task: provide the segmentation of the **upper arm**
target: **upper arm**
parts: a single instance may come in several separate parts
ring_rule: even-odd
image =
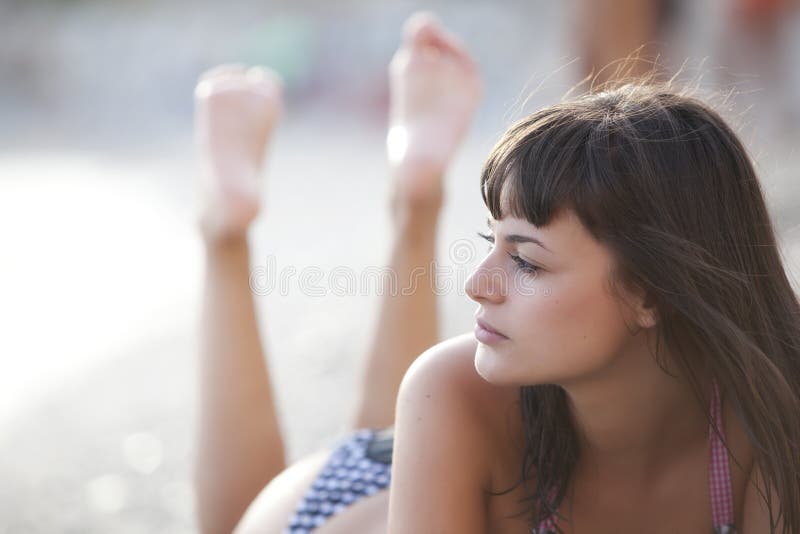
[[[749,476],[746,489],[742,523],[742,532],[749,534],[768,534],[771,532],[770,527],[770,516],[766,503],[762,494],[766,496],[766,485],[759,467],[755,462]],[[775,511],[780,505],[777,493],[773,487],[771,487],[773,503],[773,518],[777,515]],[[779,522],[776,527],[775,532],[782,533],[783,526],[782,522]]]
[[[389,511],[389,534],[396,534],[428,532],[462,534],[485,533],[487,520],[484,492],[488,479],[488,451],[486,433],[480,422],[479,408],[469,385],[476,375],[473,362],[474,341],[461,337],[438,344],[421,355],[408,370],[401,384],[398,398]]]

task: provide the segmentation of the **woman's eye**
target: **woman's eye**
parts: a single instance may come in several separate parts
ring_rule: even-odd
[[[485,234],[481,232],[477,232],[477,235],[489,243],[488,250],[489,251],[491,251],[494,245],[495,239],[494,241],[494,237],[490,234]]]
[[[522,271],[528,273],[535,273],[540,269],[534,265],[529,263],[518,256],[509,253],[509,257],[513,260]]]
[[[539,272],[540,268],[524,260],[519,256],[508,253],[509,257],[514,261],[517,267],[526,273],[534,273]],[[490,253],[494,246],[495,240],[493,235],[480,232],[476,234],[489,243],[488,250]]]

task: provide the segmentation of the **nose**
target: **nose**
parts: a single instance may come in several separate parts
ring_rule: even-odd
[[[479,303],[501,303],[506,299],[507,273],[497,265],[492,263],[494,254],[490,253],[484,260],[468,278],[465,283],[465,291],[469,298]]]

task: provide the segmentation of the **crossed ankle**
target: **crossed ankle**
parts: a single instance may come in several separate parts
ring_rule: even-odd
[[[408,174],[395,171],[393,175],[393,182],[391,194],[391,204],[393,213],[398,210],[411,215],[428,216],[432,214],[438,214],[443,204],[444,196],[443,178],[441,173],[425,174],[418,172]]]
[[[406,198],[399,197],[395,194],[390,201],[390,211],[395,233],[399,233],[421,235],[434,234],[439,218],[443,204],[443,195],[436,198],[415,199],[410,201]]]
[[[197,220],[197,227],[205,247],[209,250],[229,248],[247,244],[248,227],[244,227],[240,228],[223,225],[207,216],[200,216]]]

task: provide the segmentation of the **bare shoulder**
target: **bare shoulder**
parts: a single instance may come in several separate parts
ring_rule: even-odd
[[[457,409],[479,430],[482,437],[493,442],[495,446],[503,448],[502,443],[514,442],[520,435],[519,402],[519,388],[515,386],[500,387],[489,383],[479,375],[473,362],[478,344],[472,333],[451,338],[436,345],[425,352],[410,366],[401,385],[401,390],[405,389],[407,398],[418,398],[422,394],[426,400],[433,390],[441,401],[446,400],[452,409]]]
[[[426,351],[414,361],[405,375],[401,388],[413,392],[419,389],[434,389],[441,395],[452,396],[452,401],[459,401],[476,410],[475,415],[485,415],[491,418],[496,414],[492,410],[505,406],[516,394],[519,389],[508,387],[502,388],[486,382],[477,372],[474,365],[474,358],[478,343],[471,333],[454,337],[439,343]]]
[[[469,334],[463,334],[440,342],[424,352],[422,355],[413,362],[411,369],[421,366],[440,365],[453,365],[455,361],[461,362],[460,367],[463,373],[469,365],[466,364],[472,364],[472,359],[477,348],[477,342],[473,336]]]
[[[409,369],[403,380],[398,397],[389,520],[389,533],[433,532],[470,534],[486,532],[487,518],[484,490],[491,485],[493,451],[490,436],[492,432],[486,426],[499,394],[497,388],[485,382],[475,371],[473,362],[476,344],[472,336],[464,335],[442,342],[422,354]]]

